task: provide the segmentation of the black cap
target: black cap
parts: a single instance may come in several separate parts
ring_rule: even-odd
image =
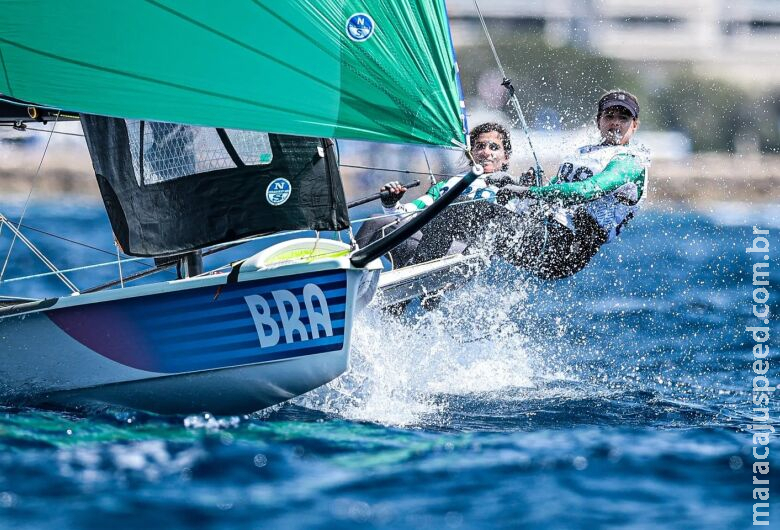
[[[622,91],[614,91],[606,94],[599,100],[598,107],[598,111],[599,115],[607,109],[613,107],[619,106],[628,110],[634,118],[638,118],[639,114],[639,104],[636,98],[628,92]]]

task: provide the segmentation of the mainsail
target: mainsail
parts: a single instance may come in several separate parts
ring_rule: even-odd
[[[123,250],[129,255],[158,256],[178,253],[261,233],[292,229],[339,230],[349,227],[348,213],[331,140],[191,126],[176,124],[81,115],[81,120],[101,193],[116,237]]]
[[[326,137],[447,146],[465,144],[463,109],[444,0],[397,0],[380,2],[367,0],[251,0],[219,2],[208,0],[17,0],[0,1],[3,21],[0,25],[0,93],[54,107],[107,116],[271,132],[309,137]]]

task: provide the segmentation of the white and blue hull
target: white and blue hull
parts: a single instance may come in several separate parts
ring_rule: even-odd
[[[359,298],[371,297],[372,278],[376,271],[352,268],[347,257],[253,271],[242,271],[236,282],[229,282],[226,273],[45,301],[0,312],[0,404],[66,405],[109,404],[162,413],[212,412],[219,414],[245,413],[271,406],[324,384],[347,370],[353,315]]]

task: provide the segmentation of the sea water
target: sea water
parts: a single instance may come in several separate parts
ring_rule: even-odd
[[[744,327],[752,325],[752,257],[744,251],[751,244],[753,225],[770,230],[770,380],[778,383],[777,254],[780,208],[722,204],[695,212],[683,206],[645,211],[577,277],[555,282],[537,282],[498,262],[459,290],[448,293],[435,310],[396,319],[370,308],[355,321],[351,370],[331,384],[270,410],[246,416],[157,416],[131,411],[64,411],[0,407],[0,527],[13,529],[84,528],[603,528],[746,528],[752,526],[752,440],[747,426],[752,423],[752,340]],[[95,204],[35,203],[26,211],[24,224],[92,245],[93,250],[28,230],[27,235],[62,269],[116,258],[104,211]],[[1,295],[48,296],[65,292],[56,278],[0,284]],[[16,242],[4,280],[46,271],[33,254]],[[779,444],[775,436],[770,444],[771,524],[780,528]],[[115,278],[117,265],[71,274],[81,288]],[[21,216],[22,204],[6,203],[0,210],[13,219]],[[0,258],[5,259],[11,239],[6,228],[0,236]],[[772,422],[779,430],[780,393],[771,403]],[[124,273],[145,267],[126,263]]]

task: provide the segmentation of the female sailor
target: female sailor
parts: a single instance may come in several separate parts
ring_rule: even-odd
[[[612,90],[599,99],[596,121],[601,137],[601,143],[581,147],[564,159],[551,183],[545,186],[506,185],[497,193],[499,204],[535,202],[525,215],[525,228],[518,231],[514,236],[497,242],[497,253],[514,264],[531,270],[538,276],[545,279],[554,279],[569,276],[583,269],[603,244],[613,240],[637,211],[646,194],[646,176],[650,162],[648,150],[631,141],[639,126],[639,104],[635,96],[623,90]]]
[[[472,238],[465,232],[473,232],[487,220],[486,214],[491,212],[465,208],[471,200],[495,202],[500,186],[530,184],[534,175],[529,175],[524,179],[511,176],[507,171],[512,151],[510,133],[499,123],[488,122],[473,128],[470,133],[473,161],[483,166],[484,174],[478,178],[461,194],[458,201],[465,204],[454,204],[449,211],[434,222],[434,228],[427,227],[391,251],[390,258],[395,268],[422,262],[463,250]],[[362,247],[394,230],[401,224],[431,204],[459,180],[462,176],[454,176],[447,180],[436,183],[422,196],[408,203],[400,203],[401,199],[407,190],[399,182],[390,182],[382,186],[382,204],[385,216],[367,221],[362,225],[356,236],[357,243]],[[520,211],[527,201],[513,199],[506,207],[512,211]],[[419,245],[420,241],[426,241],[422,253]],[[458,217],[455,223],[448,221],[454,215]]]

